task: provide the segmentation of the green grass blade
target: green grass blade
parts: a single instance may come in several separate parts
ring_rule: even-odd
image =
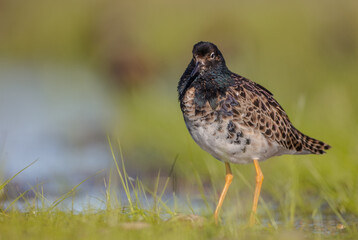
[[[24,198],[23,197],[26,193],[30,191],[31,190],[26,190],[26,191],[22,193],[9,204],[4,210],[5,213],[9,208],[10,210],[10,207],[16,203],[20,198]]]
[[[31,166],[36,162],[39,160],[35,160],[24,168],[22,169],[10,178],[5,181],[5,182],[0,185],[0,190],[1,190],[12,180],[22,172]]]
[[[107,137],[112,155],[113,159],[114,162],[119,176],[124,190],[126,194],[127,199],[129,203],[130,210],[133,212],[134,210],[132,201],[129,188],[127,179],[123,176],[118,164],[118,163],[115,156],[111,141],[108,135],[107,136]],[[124,168],[123,170],[124,174],[126,173]],[[122,166],[124,166],[123,160],[122,162]],[[121,157],[123,157],[122,154],[121,152]]]
[[[49,208],[50,212],[52,210],[62,202],[73,194],[78,187],[91,178],[97,175],[101,172],[104,170],[102,170],[98,171],[98,172],[83,180],[78,184],[74,186],[71,190],[64,194],[60,197],[58,198],[54,201],[53,202]]]

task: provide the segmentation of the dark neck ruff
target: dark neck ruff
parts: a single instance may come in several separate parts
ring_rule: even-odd
[[[226,66],[222,66],[222,67],[218,69],[212,70],[203,75],[198,75],[192,78],[190,77],[190,73],[193,68],[192,63],[190,63],[187,69],[184,73],[178,85],[179,99],[181,103],[187,90],[192,87],[196,88],[195,89],[195,95],[194,102],[197,107],[200,108],[205,106],[208,101],[212,109],[214,109],[218,106],[217,100],[219,96],[225,95],[227,88],[235,84],[235,81],[231,77],[232,73],[228,70]]]

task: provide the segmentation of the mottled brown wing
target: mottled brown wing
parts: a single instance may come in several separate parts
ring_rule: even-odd
[[[260,85],[242,77],[237,75],[231,76],[236,79],[237,84],[228,90],[226,96],[222,99],[220,103],[223,109],[228,112],[232,112],[234,119],[248,126],[259,130],[265,136],[273,141],[275,141],[287,149],[295,151],[298,153],[309,153],[322,154],[326,150],[330,148],[330,146],[318,140],[309,137],[303,134],[293,126],[284,110],[269,91]]]

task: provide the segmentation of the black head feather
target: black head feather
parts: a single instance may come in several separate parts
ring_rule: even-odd
[[[216,99],[218,95],[224,93],[227,87],[233,84],[233,80],[231,77],[231,73],[226,66],[225,61],[222,54],[215,44],[208,42],[199,42],[193,46],[193,57],[187,68],[181,78],[178,85],[179,100],[182,101],[183,98],[187,89],[194,86],[196,94],[195,103],[202,107],[208,100],[213,109],[216,107],[216,102],[212,99]]]
[[[204,56],[209,54],[213,52],[217,55],[220,55],[222,58],[222,55],[220,51],[215,44],[209,42],[205,42],[201,41],[202,42],[199,42],[193,46],[193,50],[192,51],[193,55],[196,55],[204,57]]]

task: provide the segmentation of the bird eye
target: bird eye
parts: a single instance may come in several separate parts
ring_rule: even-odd
[[[210,58],[213,58],[211,59],[215,58],[215,53],[213,51],[210,55]]]

